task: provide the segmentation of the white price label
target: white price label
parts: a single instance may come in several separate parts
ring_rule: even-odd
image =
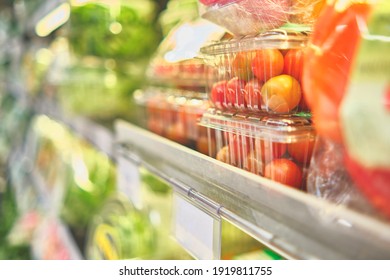
[[[141,182],[139,170],[138,166],[128,159],[124,158],[123,156],[119,156],[117,160],[117,182],[118,190],[127,196],[130,200],[136,207],[140,207],[141,203],[141,193],[140,195]]]
[[[194,205],[188,200],[177,194],[174,194],[174,207],[173,232],[174,236],[179,243],[196,258],[200,260],[207,260],[220,259],[221,243],[221,222],[219,218],[201,209]]]

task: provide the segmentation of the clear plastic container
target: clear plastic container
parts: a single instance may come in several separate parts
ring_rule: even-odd
[[[265,112],[275,114],[291,114],[308,110],[305,102],[301,84],[303,54],[308,38],[308,34],[304,32],[289,32],[281,30],[275,30],[254,36],[249,36],[241,38],[233,38],[213,43],[201,49],[201,54],[205,61],[206,69],[206,79],[207,85],[206,89],[213,106],[221,110],[233,109],[242,111]]]
[[[166,61],[163,57],[155,57],[151,62],[147,70],[147,76],[149,80],[155,84],[165,85],[169,85],[171,87],[184,89],[191,90],[204,90],[205,86],[205,81],[204,76],[205,76],[203,60],[197,58],[189,59],[182,61],[174,62],[170,62]]]
[[[306,178],[307,168],[310,162],[315,139],[315,134],[314,129],[309,119],[299,116],[287,118],[278,116],[254,115],[246,113],[237,113],[221,112],[214,109],[210,109],[203,115],[200,125],[206,127],[208,131],[209,155],[221,161],[261,176],[263,176],[294,188],[302,190],[306,190]]]
[[[140,119],[144,121],[140,125],[155,133],[186,146],[194,148],[199,137],[200,130],[198,124],[198,122],[203,113],[209,108],[209,104],[206,94],[192,91],[173,89],[158,87],[149,87],[142,90],[138,90],[134,96],[140,110]]]
[[[200,4],[200,13],[201,17],[225,28],[235,35],[249,35],[281,27],[291,23],[302,25],[302,27],[311,27],[316,20],[327,0],[199,0]]]
[[[148,79],[151,84],[159,86],[165,86],[196,91],[204,91],[205,85],[204,60],[198,57],[199,51],[201,47],[206,45],[209,41],[221,39],[226,33],[224,29],[204,19],[198,18],[190,21],[180,23],[171,30],[160,44],[150,61],[146,74]]]

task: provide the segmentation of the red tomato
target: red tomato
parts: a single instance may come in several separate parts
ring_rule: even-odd
[[[243,108],[245,107],[245,99],[244,97],[246,81],[235,77],[228,81],[227,86],[228,91],[227,94],[227,100],[229,105],[234,107]]]
[[[262,101],[261,94],[261,89],[263,85],[263,83],[257,79],[253,79],[249,81],[248,81],[245,87],[244,92],[245,101],[247,105],[247,107],[253,110],[261,110],[261,105]]]
[[[281,158],[285,153],[287,149],[286,145],[287,144],[274,142],[269,140],[255,139],[255,148],[257,157],[262,159],[263,162],[267,163],[275,159]]]
[[[243,168],[248,171],[255,174],[259,175],[263,175],[264,173],[264,162],[261,157],[262,156],[259,157],[255,150],[252,150],[246,157],[243,164]]]
[[[245,136],[240,135],[235,133],[228,133],[228,143],[231,157],[230,155],[231,164],[233,165],[241,168],[243,165],[244,160],[249,152],[253,149],[253,145],[250,138]]]
[[[293,159],[299,163],[306,165],[310,162],[312,155],[313,150],[315,141],[313,140],[303,140],[305,141],[301,141],[293,143],[288,144],[287,149],[289,154],[293,157]]]
[[[166,134],[165,136],[169,139],[183,145],[187,145],[189,140],[188,139],[186,131],[184,126],[183,123],[177,122],[178,123],[171,124],[166,130]]]
[[[154,118],[149,118],[148,123],[147,121],[147,126],[150,131],[159,135],[163,135],[164,131],[164,125],[161,120]]]
[[[390,170],[377,168],[375,169],[371,169],[361,165],[355,161],[347,155],[345,155],[345,161],[346,167],[349,173],[356,184],[356,185],[362,192],[372,205],[378,209],[390,219],[390,189],[389,185],[390,179]]]
[[[214,158],[216,154],[216,143],[215,139],[211,138],[209,141],[209,138],[206,136],[199,136],[196,142],[196,148],[199,152]]]
[[[301,88],[299,83],[296,79],[291,76],[287,75],[279,75],[268,80],[263,86],[261,92],[262,96],[262,100],[268,110],[279,113],[288,113],[292,111],[300,103],[301,97]]]
[[[302,49],[291,49],[285,54],[284,59],[284,68],[283,73],[289,75],[293,77],[299,81],[301,81],[302,76],[303,62],[303,54],[304,54]]]
[[[304,92],[304,89],[301,81],[301,99],[299,105],[298,103],[298,108],[302,111],[306,111],[306,112],[310,111],[310,109],[306,100],[307,96]]]
[[[230,164],[230,154],[229,147],[227,146],[223,146],[218,152],[216,156],[216,159],[225,163]]]
[[[226,106],[227,102],[226,97],[228,92],[227,81],[223,80],[216,83],[212,86],[211,93],[211,100],[214,105],[218,108],[221,109]]]
[[[256,51],[256,54],[252,61],[251,65],[253,73],[260,81],[265,81],[275,76],[279,75],[283,72],[284,64],[284,59],[282,54],[279,50],[275,49],[264,49]]]
[[[253,76],[253,75],[251,67],[252,61],[256,54],[255,52],[241,52],[237,53],[233,61],[232,65],[232,69],[233,75],[238,77],[239,78],[247,81],[254,77]]]
[[[287,159],[281,158],[283,159],[276,159],[267,164],[265,168],[265,174],[264,172],[265,177],[278,182],[297,189],[300,189],[302,185],[302,172],[298,166],[292,161]]]

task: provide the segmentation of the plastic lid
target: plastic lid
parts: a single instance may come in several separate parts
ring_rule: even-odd
[[[291,116],[287,117],[283,116],[263,115],[246,113],[224,112],[211,108],[205,113],[204,113],[199,125],[222,131],[238,133],[245,136],[263,139],[272,139],[277,142],[283,142],[287,143],[309,138],[314,137],[315,131],[313,126],[309,118],[298,116]]]
[[[214,55],[232,53],[230,52],[248,51],[260,49],[268,49],[272,48],[279,49],[288,49],[305,47],[309,38],[309,32],[301,31],[303,32],[288,30],[277,29],[269,31],[256,35],[250,35],[246,36],[229,38],[218,42],[213,43],[200,49],[200,52],[205,55]]]
[[[175,103],[179,105],[191,100],[207,100],[208,98],[207,93],[185,90],[168,88],[160,87],[147,87],[147,88],[134,91],[134,98],[138,104],[143,104],[152,98],[155,98],[159,96],[163,99],[171,101],[175,100],[174,104]]]

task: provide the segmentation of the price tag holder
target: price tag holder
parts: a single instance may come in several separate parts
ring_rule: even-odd
[[[127,196],[134,205],[138,208],[141,206],[141,180],[140,176],[139,167],[132,161],[126,158],[122,155],[117,156],[117,184],[118,190]]]
[[[202,260],[211,260],[220,259],[221,245],[221,220],[217,215],[213,214],[199,206],[195,205],[195,202],[176,193],[174,193],[173,200],[174,205],[173,220],[173,234],[177,241],[191,254],[197,259]]]

